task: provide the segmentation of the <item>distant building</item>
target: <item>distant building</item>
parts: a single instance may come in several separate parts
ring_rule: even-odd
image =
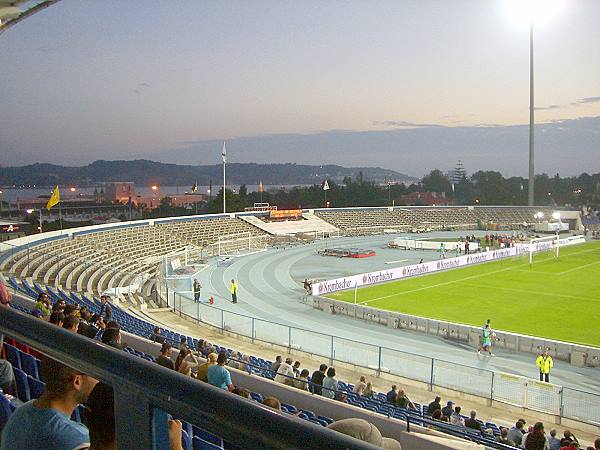
[[[402,204],[409,206],[446,206],[450,204],[444,193],[428,192],[414,192],[401,196],[400,200]]]
[[[104,202],[123,202],[127,203],[130,198],[134,201],[136,196],[135,191],[135,182],[109,182],[104,184]]]
[[[467,175],[466,171],[461,160],[459,160],[456,165],[457,166],[453,169],[448,171],[447,176],[451,183],[455,184],[455,185],[461,182]]]
[[[207,201],[207,196],[203,194],[188,194],[190,193],[171,195],[165,195],[157,193],[156,195],[150,196],[137,196],[132,199],[132,203],[143,205],[148,209],[154,209],[160,206],[161,199],[168,197],[171,199],[171,205],[178,207],[191,207],[198,203]]]

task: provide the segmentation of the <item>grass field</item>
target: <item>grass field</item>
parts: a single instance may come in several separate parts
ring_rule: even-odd
[[[555,339],[600,347],[600,240],[561,249],[559,259],[549,252],[536,253],[531,269],[528,262],[528,254],[519,257],[392,282],[358,289],[358,303],[377,308],[472,325],[481,326],[489,317],[495,329]],[[354,291],[344,291],[328,295],[332,298],[354,303]]]

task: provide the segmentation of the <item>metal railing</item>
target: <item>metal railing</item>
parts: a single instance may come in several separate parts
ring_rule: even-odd
[[[163,449],[168,442],[167,433],[167,413],[187,421],[221,437],[227,441],[244,448],[324,448],[335,449],[342,448],[373,449],[377,447],[300,419],[280,414],[271,409],[165,368],[156,364],[109,347],[9,308],[0,308],[0,332],[32,347],[52,358],[98,379],[112,386],[115,392],[115,414],[117,447],[134,450]]]
[[[254,342],[262,342],[286,348],[288,352],[298,351],[326,358],[331,365],[336,361],[372,370],[378,374],[385,373],[425,383],[432,389],[436,387],[445,388],[553,415],[593,424],[600,424],[600,394],[582,391],[521,376],[464,365],[453,362],[357,341],[314,331],[290,326],[225,310],[206,303],[191,301],[191,294],[178,292],[166,287],[164,283],[157,283],[158,293],[169,299],[169,305],[179,314],[197,322],[209,325],[219,330],[244,337]]]

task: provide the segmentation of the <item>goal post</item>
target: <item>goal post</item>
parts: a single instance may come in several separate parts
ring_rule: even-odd
[[[545,251],[551,251],[555,253],[555,257],[559,257],[559,251],[560,247],[559,243],[560,239],[560,235],[552,235],[539,238],[535,238],[531,239],[529,246],[529,264],[531,265],[533,261],[533,257],[534,253]]]

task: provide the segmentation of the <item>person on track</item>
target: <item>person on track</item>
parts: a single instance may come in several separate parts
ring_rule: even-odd
[[[231,282],[230,290],[232,298],[232,303],[237,303],[237,298],[238,286],[234,279],[232,279]]]
[[[542,354],[537,357],[536,361],[536,365],[539,370],[540,381],[549,383],[549,375],[550,371],[553,366],[553,359],[549,354],[549,350],[546,348]]]
[[[483,351],[488,352],[489,356],[494,356],[492,352],[492,339],[495,335],[488,322],[484,326],[482,336],[482,344],[481,349],[477,350],[480,355]]]

